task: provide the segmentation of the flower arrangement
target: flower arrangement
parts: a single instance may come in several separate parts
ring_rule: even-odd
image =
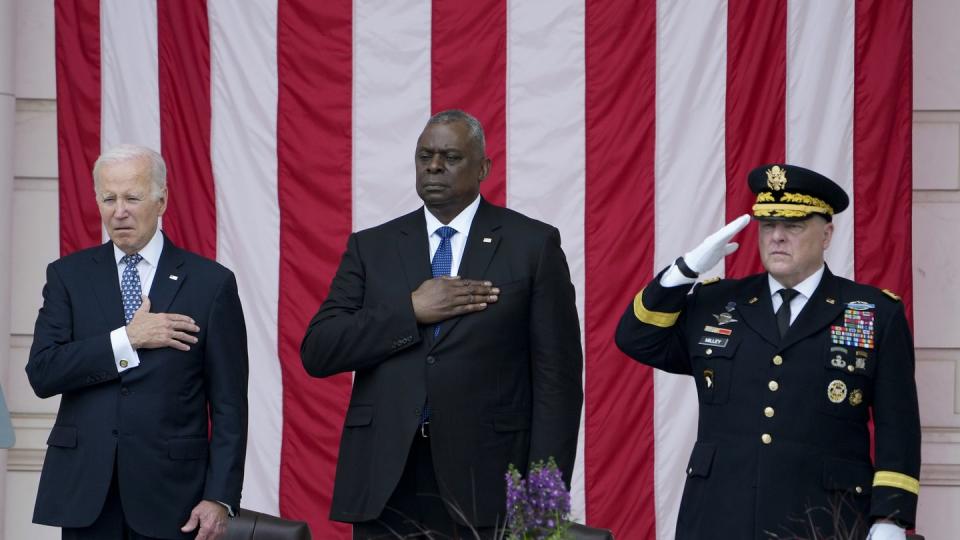
[[[506,474],[506,499],[507,513],[506,526],[507,540],[561,540],[568,537],[567,530],[570,526],[569,517],[571,502],[560,471],[552,456],[546,463],[539,461],[533,464],[525,480],[516,468],[511,463]]]

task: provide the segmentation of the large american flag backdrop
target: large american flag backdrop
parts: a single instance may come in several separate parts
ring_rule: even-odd
[[[170,203],[161,225],[173,242],[226,264],[236,272],[248,325],[250,358],[250,428],[243,506],[310,522],[315,538],[349,538],[349,527],[327,521],[339,436],[351,383],[349,374],[318,381],[304,374],[297,351],[307,322],[323,300],[349,234],[417,208],[413,159],[415,140],[431,112],[458,107],[474,113],[485,125],[493,168],[481,191],[490,200],[559,226],[575,283],[584,339],[584,418],[572,492],[577,519],[613,529],[619,539],[672,538],[689,450],[695,435],[697,401],[691,379],[651,371],[619,354],[611,340],[617,320],[636,292],[660,268],[753,204],[744,176],[756,164],[785,161],[813,168],[834,178],[851,193],[852,208],[840,216],[827,262],[835,273],[895,290],[909,300],[911,292],[911,0],[246,0],[57,0],[56,33],[61,252],[67,253],[99,243],[103,238],[92,189],[91,166],[101,149],[126,141],[159,148],[169,164]],[[755,225],[739,238],[744,247],[709,274],[742,276],[759,270]]]

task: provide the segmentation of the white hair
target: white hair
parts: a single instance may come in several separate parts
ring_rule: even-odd
[[[100,180],[100,170],[105,165],[143,159],[150,160],[150,177],[152,185],[151,195],[156,200],[162,198],[166,190],[166,165],[161,155],[148,147],[130,144],[120,144],[107,150],[100,155],[93,166],[93,174],[95,189],[99,192]]]

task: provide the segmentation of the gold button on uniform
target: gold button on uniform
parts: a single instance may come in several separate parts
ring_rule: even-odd
[[[707,348],[705,352],[706,355],[711,355],[713,351],[712,350],[711,348]]]
[[[863,488],[860,486],[856,486],[855,488],[855,492],[858,494],[860,494],[863,492]]]
[[[772,440],[772,436],[769,434],[766,433],[762,434],[761,439],[764,444],[771,444]]]
[[[772,380],[768,382],[768,387],[770,391],[776,391],[779,389],[779,385],[777,381],[773,380]]]
[[[768,406],[764,410],[764,415],[769,418],[773,417],[775,413],[774,409],[773,408]]]
[[[779,355],[775,355],[772,360],[773,364],[778,366],[782,365],[783,361],[783,357]]]
[[[125,359],[121,359],[119,363],[120,367],[122,368],[126,368],[128,365],[128,361]]]
[[[855,371],[855,366],[851,364],[847,366],[848,371],[852,373]]]

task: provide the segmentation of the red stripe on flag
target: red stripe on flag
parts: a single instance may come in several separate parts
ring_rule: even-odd
[[[210,132],[211,128],[209,25],[205,1],[197,2],[157,2],[160,117],[162,153],[167,164],[169,203],[163,219],[164,232],[179,246],[212,259],[216,258],[217,227],[215,194],[211,160]]]
[[[493,204],[506,205],[506,55],[507,25],[505,0],[478,2],[470,0],[432,2],[432,47],[431,70],[432,76],[431,109],[434,113],[447,109],[462,109],[478,118],[484,127],[487,154],[492,160],[491,172],[481,185],[481,194]]]
[[[352,226],[351,203],[352,179],[352,0],[330,0],[320,3],[309,0],[280,0],[278,14],[278,193],[281,212],[280,241],[279,353],[281,361],[284,409],[280,477],[280,511],[283,516],[308,521],[315,539],[350,538],[350,527],[328,520],[341,427],[351,387],[350,374],[323,379],[310,378],[302,367],[299,350],[306,326],[327,293]]]
[[[857,0],[855,15],[854,168],[854,218],[855,280],[891,289],[902,297],[912,321],[912,154],[912,6],[910,2],[881,2],[877,0]],[[896,264],[883,264],[879,261],[896,261]]]
[[[787,4],[785,0],[757,2],[750,0],[730,0],[728,6],[727,51],[726,126],[725,151],[727,188],[726,212],[727,222],[751,210],[755,197],[747,186],[746,177],[750,170],[765,163],[785,161],[786,113],[786,48]],[[749,227],[739,235],[738,241],[744,248],[726,258],[725,275],[729,277],[742,277],[762,271],[757,248],[757,227]]]
[[[102,229],[93,189],[92,167],[100,153],[101,88],[100,77],[100,14],[98,2],[59,0],[55,3],[55,29],[58,149],[60,254],[64,255],[100,243]]]
[[[611,528],[618,538],[655,538],[653,370],[628,359],[614,347],[613,337],[619,316],[636,292],[652,277],[654,245],[654,188],[656,33],[656,0],[596,0],[586,3],[586,205],[585,220],[586,308],[585,313],[586,387],[585,452],[586,516],[589,522]]]

